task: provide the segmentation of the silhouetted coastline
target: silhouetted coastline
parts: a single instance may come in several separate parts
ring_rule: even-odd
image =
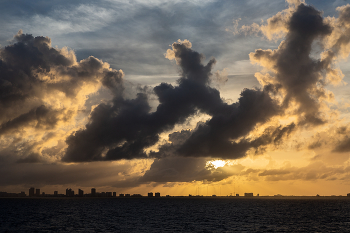
[[[242,197],[239,194],[219,196],[215,195],[208,196],[202,195],[194,195],[190,194],[186,196],[173,196],[169,195],[161,196],[160,192],[156,192],[154,196],[152,192],[148,192],[146,197],[141,194],[119,193],[117,196],[117,192],[103,192],[97,192],[96,188],[91,188],[91,193],[84,193],[84,190],[78,188],[78,193],[76,193],[70,188],[66,188],[66,194],[60,194],[55,190],[53,194],[49,194],[44,192],[40,193],[40,189],[36,189],[32,186],[29,190],[29,196],[23,190],[19,193],[14,193],[0,192],[0,198],[8,197],[25,198],[147,198],[151,199],[164,198],[211,198],[209,199],[218,198],[239,198],[250,199],[248,198],[257,199],[269,199],[273,198],[282,199],[303,199],[316,198],[320,199],[337,198],[350,198],[350,193],[344,196],[340,195],[322,196],[318,194],[314,196],[304,196],[284,195],[278,194],[271,196],[268,195],[264,196],[257,194],[256,193],[255,197],[253,193],[245,193]]]

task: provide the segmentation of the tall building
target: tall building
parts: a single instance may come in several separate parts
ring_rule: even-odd
[[[93,188],[91,190],[91,196],[94,197],[96,196],[96,190],[97,189]]]
[[[72,189],[68,189],[67,187],[66,192],[66,196],[69,197],[73,197],[74,195],[74,191]]]
[[[148,197],[153,197],[153,193],[151,192],[149,192],[148,195]]]
[[[116,192],[113,192],[113,197],[116,197]]]
[[[83,197],[84,195],[84,191],[80,189],[79,188],[78,195],[79,193],[79,197]]]
[[[58,191],[54,191],[54,196],[58,196]]]
[[[34,195],[34,187],[31,187],[29,190],[29,197],[33,197]]]
[[[39,196],[40,196],[40,189],[36,189],[36,194],[34,195]]]
[[[160,197],[160,193],[158,192],[156,192],[155,195],[155,197]]]

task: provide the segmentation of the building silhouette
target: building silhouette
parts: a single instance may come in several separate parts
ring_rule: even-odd
[[[124,197],[124,194],[119,194],[119,197]]]
[[[155,197],[160,197],[160,193],[158,192],[156,192],[155,195]]]
[[[58,197],[56,196],[58,196],[58,191],[54,191],[54,196]]]
[[[148,195],[148,197],[153,197],[153,192],[149,192]]]
[[[113,192],[113,197],[116,197],[116,192]]]
[[[66,192],[66,196],[69,197],[73,197],[74,195],[74,191],[73,190],[69,188],[69,190],[67,187]]]
[[[34,195],[34,187],[31,187],[29,190],[29,197],[33,197]]]
[[[84,195],[84,191],[80,189],[79,188],[78,195],[79,193],[79,197],[83,197]]]
[[[94,197],[96,196],[96,190],[97,189],[93,188],[91,190],[91,196]]]
[[[39,196],[40,196],[40,189],[36,189],[36,194],[34,195]]]
[[[247,197],[253,197],[253,193],[244,193],[244,196]]]

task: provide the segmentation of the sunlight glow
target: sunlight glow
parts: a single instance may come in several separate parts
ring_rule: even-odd
[[[222,167],[226,165],[226,162],[222,160],[213,160],[211,161],[207,161],[206,166],[207,167],[214,167],[216,170],[218,167]]]

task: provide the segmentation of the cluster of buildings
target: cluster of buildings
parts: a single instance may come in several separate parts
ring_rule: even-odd
[[[154,196],[155,197],[160,197],[160,193],[158,192],[156,192]],[[148,195],[148,197],[153,197],[153,193],[151,192],[149,192]]]
[[[26,197],[26,196],[25,192],[18,193],[14,193],[0,192],[0,197]]]
[[[82,189],[78,189],[78,193],[75,193],[71,188],[67,188],[65,194],[59,194],[57,190],[56,192],[55,190],[53,194],[47,194],[44,192],[40,193],[40,189],[36,189],[32,186],[29,190],[29,197],[117,197],[117,192],[96,192],[96,189],[94,188],[91,189],[91,193],[85,194],[83,190]],[[0,197],[27,197],[26,193],[23,191],[19,193],[14,193],[0,192]],[[125,194],[122,193],[118,195],[118,197],[122,198],[135,197],[144,197],[140,194]],[[160,197],[160,193],[159,192],[153,193],[154,192],[149,192],[146,196],[150,198],[155,197]],[[253,193],[244,193],[244,197],[254,197]],[[193,196],[190,193],[189,197],[203,197],[203,195],[199,195]],[[279,194],[275,195],[273,196],[275,197],[283,197],[283,195]],[[350,197],[350,193],[348,193],[346,197]],[[235,194],[234,196],[239,197],[239,194]],[[166,195],[166,197],[171,197],[170,195]],[[216,195],[212,195],[212,197],[216,197]],[[256,197],[259,197],[259,194],[257,194]],[[317,194],[316,197],[317,197],[321,196]],[[228,197],[232,197],[232,193],[231,195]],[[334,196],[336,195],[331,195]]]
[[[47,194],[44,192],[40,193],[40,189],[36,189],[32,186],[29,190],[29,192],[28,196],[31,197],[117,197],[117,193],[115,192],[96,192],[96,189],[94,188],[91,189],[91,193],[85,194],[83,190],[81,189],[78,190],[78,193],[74,193],[76,192],[70,188],[67,188],[65,194],[59,194],[57,190],[56,192],[55,190],[53,194]],[[14,193],[0,192],[0,197],[27,197],[26,193],[23,191],[20,193]],[[118,197],[142,197],[142,195],[140,194],[119,194]],[[148,197],[153,197],[153,193],[151,191],[149,194],[148,192]],[[160,197],[160,193],[158,191],[156,194],[155,192],[155,197]]]

